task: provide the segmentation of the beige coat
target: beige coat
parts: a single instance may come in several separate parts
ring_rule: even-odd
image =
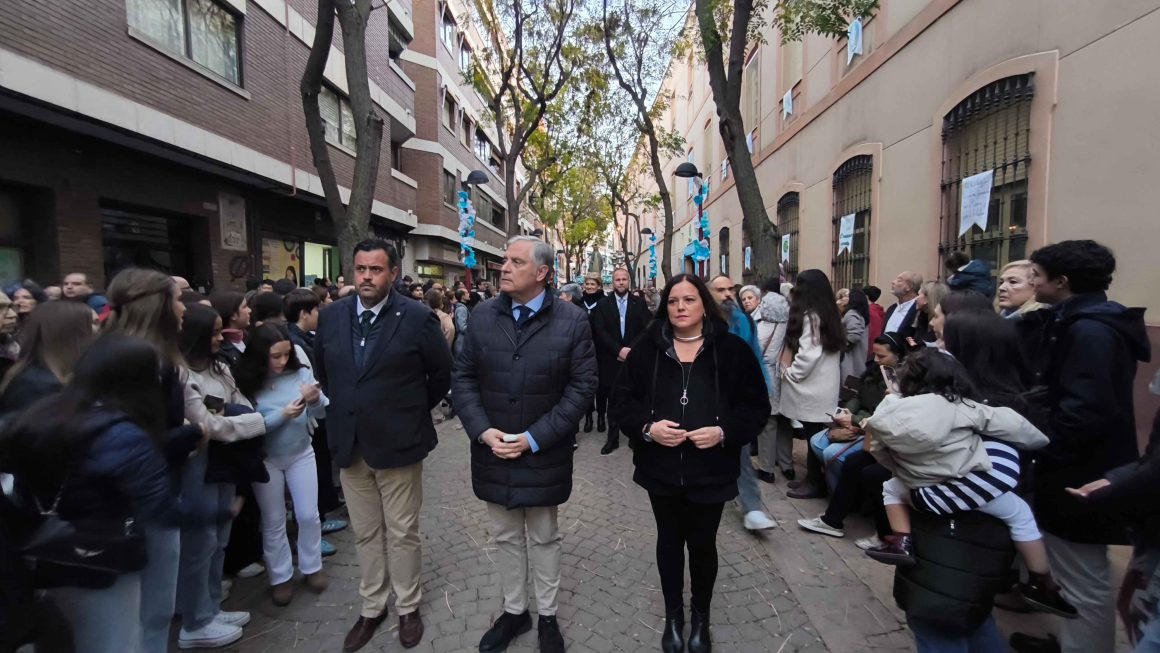
[[[792,364],[782,372],[780,414],[788,418],[806,422],[829,422],[831,418],[826,414],[833,414],[838,404],[840,384],[840,352],[825,352],[817,336],[817,317],[811,314],[807,316]]]
[[[867,450],[909,488],[925,487],[962,477],[973,471],[991,471],[991,462],[983,446],[982,435],[1005,441],[1020,449],[1037,449],[1048,445],[1048,438],[1027,420],[1010,408],[998,408],[972,401],[951,402],[935,393],[902,398],[889,394],[863,426],[868,433]]]

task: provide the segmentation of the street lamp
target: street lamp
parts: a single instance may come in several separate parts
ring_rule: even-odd
[[[472,221],[468,216],[471,207],[470,196],[470,186],[489,183],[489,177],[486,172],[479,170],[472,170],[462,184],[462,198],[466,201],[461,203],[461,207],[466,206],[467,210],[461,212],[460,236],[461,240],[461,247],[465,254],[464,260],[465,268],[465,287],[469,293],[472,288],[472,268],[474,264],[474,252],[467,242],[473,229]]]
[[[694,200],[697,206],[698,226],[698,241],[704,241],[708,245],[707,225],[704,224],[703,215],[704,208],[703,204],[706,193],[705,185],[698,169],[694,163],[687,161],[679,164],[674,172],[675,176],[683,178],[694,178],[698,187],[698,196]],[[700,276],[705,277],[708,273],[708,257],[704,261],[696,263],[696,267],[701,267]],[[693,256],[695,261],[697,257]]]

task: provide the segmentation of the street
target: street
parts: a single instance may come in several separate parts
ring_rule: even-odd
[[[849,518],[844,540],[803,533],[795,520],[822,512],[824,500],[788,501],[780,476],[777,485],[761,484],[765,506],[781,527],[756,536],[743,530],[736,504],[727,504],[718,537],[720,569],[711,613],[715,651],[746,653],[913,651],[913,640],[891,596],[892,569],[864,557],[852,540],[872,533],[868,519]],[[610,456],[599,456],[604,433],[580,434],[573,495],[560,511],[564,566],[558,614],[569,651],[576,653],[659,651],[663,606],[654,556],[655,531],[646,493],[632,482],[631,450],[624,444]],[[416,653],[475,652],[480,638],[501,609],[502,598],[483,503],[474,497],[470,485],[467,442],[457,418],[437,425],[441,444],[425,462],[422,532],[424,542],[423,615],[426,631]],[[340,652],[344,636],[359,614],[358,567],[350,528],[327,537],[339,551],[325,563],[333,582],[325,593],[316,597],[299,584],[290,607],[276,609],[269,598],[265,576],[236,580],[225,610],[251,610],[253,618],[240,642],[223,650],[247,652]],[[994,611],[1005,634],[1017,628],[1042,633],[1050,623],[1050,617],[1014,614]],[[396,634],[397,618],[393,611],[365,651],[403,651]],[[515,653],[537,651],[535,630],[517,638],[509,650]]]

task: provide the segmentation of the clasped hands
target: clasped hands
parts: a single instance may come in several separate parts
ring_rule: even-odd
[[[488,428],[481,436],[484,444],[490,447],[493,453],[498,457],[504,459],[514,459],[518,458],[525,452],[530,450],[530,444],[527,439],[521,433],[515,442],[505,442],[503,439],[505,434],[500,430],[493,428]]]
[[[692,442],[698,449],[705,449],[720,445],[723,438],[723,430],[717,426],[710,426],[690,431],[679,428],[678,424],[670,420],[659,420],[652,424],[650,435],[653,441],[664,446],[675,447],[687,440]]]

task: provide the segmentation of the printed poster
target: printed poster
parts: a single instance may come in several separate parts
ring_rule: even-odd
[[[854,233],[856,214],[850,214],[840,218],[837,255],[841,255],[844,251],[852,253],[852,248]]]
[[[301,262],[299,258],[299,242],[295,240],[286,240],[275,238],[262,238],[262,269],[263,279],[279,280],[284,278],[294,281],[296,286],[301,285]]]
[[[790,257],[790,249],[791,241],[790,243],[791,235],[787,234],[781,236],[780,249],[780,261],[783,262],[789,261]]]
[[[236,251],[247,251],[246,220],[246,210],[244,198],[220,191],[218,198],[221,246],[222,249]]]
[[[963,179],[961,189],[960,226],[958,234],[961,238],[973,226],[978,226],[982,230],[986,232],[994,170],[990,170]]]

